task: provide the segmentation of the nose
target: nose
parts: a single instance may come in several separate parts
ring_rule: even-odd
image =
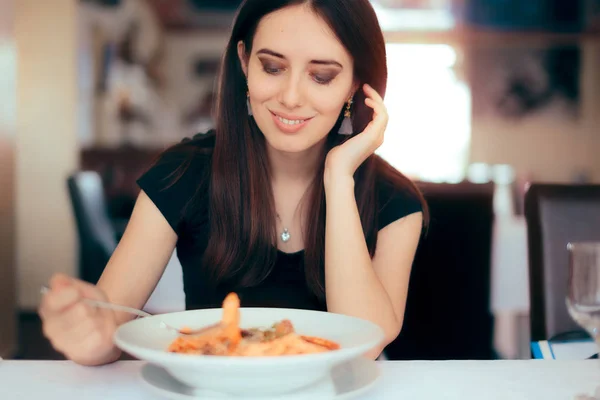
[[[290,75],[285,81],[281,90],[279,98],[280,103],[288,109],[294,109],[302,105],[302,91],[300,83],[298,79]]]

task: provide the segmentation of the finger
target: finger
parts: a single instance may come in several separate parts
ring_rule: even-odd
[[[72,278],[71,278],[65,274],[61,273],[57,273],[52,276],[52,277],[50,281],[50,288],[53,289],[59,289],[70,286],[72,281]]]
[[[60,312],[60,311],[76,301],[77,293],[75,289],[71,288],[71,280],[66,274],[58,273],[52,276],[49,283],[49,292],[45,293],[39,305],[38,312],[42,318],[47,317],[50,313]],[[69,290],[63,291],[63,289],[67,289],[70,288]]]
[[[83,297],[93,300],[106,301],[107,299],[102,290],[95,285],[78,279],[72,279],[71,282],[74,287],[78,289]]]
[[[65,330],[64,327],[57,324],[48,328],[48,336],[50,337],[52,345],[58,350],[64,353],[69,353],[76,352],[77,349],[92,336],[94,336],[99,332],[101,332],[101,322],[97,319],[89,319],[80,323]]]
[[[73,343],[78,338],[70,334],[76,329],[81,328],[81,326],[85,326],[85,323],[81,323],[76,326],[68,326],[62,316],[56,318],[52,318],[45,321],[42,327],[42,331],[45,337],[49,339],[53,346],[62,351],[67,347],[67,344]]]
[[[374,117],[375,117],[380,114],[381,109],[382,109],[381,105],[374,100],[370,98],[365,98],[365,103],[368,107],[372,108],[375,114]]]
[[[54,275],[51,280],[50,285],[51,289],[58,288],[69,286],[75,287],[75,288],[80,291],[82,297],[88,298],[94,300],[105,301],[106,299],[103,293],[97,286],[79,279],[73,278],[68,276],[64,274],[58,274]]]
[[[53,289],[43,296],[40,306],[40,316],[43,318],[47,318],[53,315],[60,314],[78,302],[81,298],[80,292],[75,287],[66,287],[59,289]]]
[[[94,319],[98,318],[100,314],[96,308],[87,304],[83,302],[80,302],[71,308],[61,316],[60,321],[62,325],[65,330],[69,330],[73,327],[75,327]]]
[[[370,107],[374,110],[373,120],[369,123],[368,127],[371,126],[371,128],[384,128],[387,121],[387,112],[384,106],[378,103],[371,99],[365,99],[365,104]]]
[[[90,305],[83,302],[79,302],[64,313],[49,319],[44,323],[44,332],[47,337],[60,337],[75,338],[79,337],[81,332],[87,330],[86,326],[100,329],[104,325],[110,324],[110,319],[99,311],[96,307]]]
[[[369,85],[364,83],[363,88],[365,94],[378,102],[383,103],[383,99],[377,91]]]
[[[70,334],[74,329],[78,329],[83,325],[89,324],[89,321],[93,321],[97,319],[98,313],[88,305],[81,302],[79,302],[63,313],[46,315],[44,319],[43,328],[44,337],[45,336],[53,341],[60,340],[63,338],[70,338],[74,335]]]
[[[366,105],[374,110],[374,118],[380,117],[386,119],[388,118],[387,108],[386,108],[385,104],[369,98],[365,98],[365,103]]]

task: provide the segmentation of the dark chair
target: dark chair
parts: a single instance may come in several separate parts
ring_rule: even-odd
[[[111,222],[106,208],[103,185],[100,177],[95,171],[76,172],[68,178],[68,189],[72,204],[77,227],[79,242],[79,270],[80,278],[88,282],[96,283],[100,277],[109,259],[117,245],[116,233]]]
[[[493,319],[490,309],[491,248],[493,220],[494,184],[481,184],[462,183],[458,184],[419,184],[430,207],[431,221],[428,231],[419,244],[412,269],[403,328],[398,338],[386,348],[385,353],[389,359],[398,360],[418,359],[424,360],[473,359],[495,359],[493,348]]]
[[[533,184],[527,191],[525,197],[525,214],[528,232],[531,336],[532,341],[546,340],[566,332],[582,330],[568,314],[565,302],[568,282],[568,257],[567,246],[568,242],[588,241],[600,241],[600,185],[565,185]]]

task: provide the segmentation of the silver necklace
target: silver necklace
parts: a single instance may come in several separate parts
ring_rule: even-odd
[[[280,233],[280,237],[283,242],[286,243],[290,240],[291,236],[288,229],[284,227],[282,233]],[[278,213],[277,216],[277,217],[283,226],[283,223]]]

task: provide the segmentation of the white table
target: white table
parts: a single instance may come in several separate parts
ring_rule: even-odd
[[[405,362],[389,361],[379,362],[382,370],[382,377],[371,391],[359,398],[364,400],[403,399],[492,400],[496,399],[571,400],[580,394],[593,395],[596,390],[600,390],[600,362],[596,360],[576,361],[508,360],[504,361],[487,361]],[[5,400],[105,400],[159,400],[140,378],[140,370],[143,364],[139,361],[123,361],[100,367],[82,367],[66,361],[0,361],[0,399]]]

